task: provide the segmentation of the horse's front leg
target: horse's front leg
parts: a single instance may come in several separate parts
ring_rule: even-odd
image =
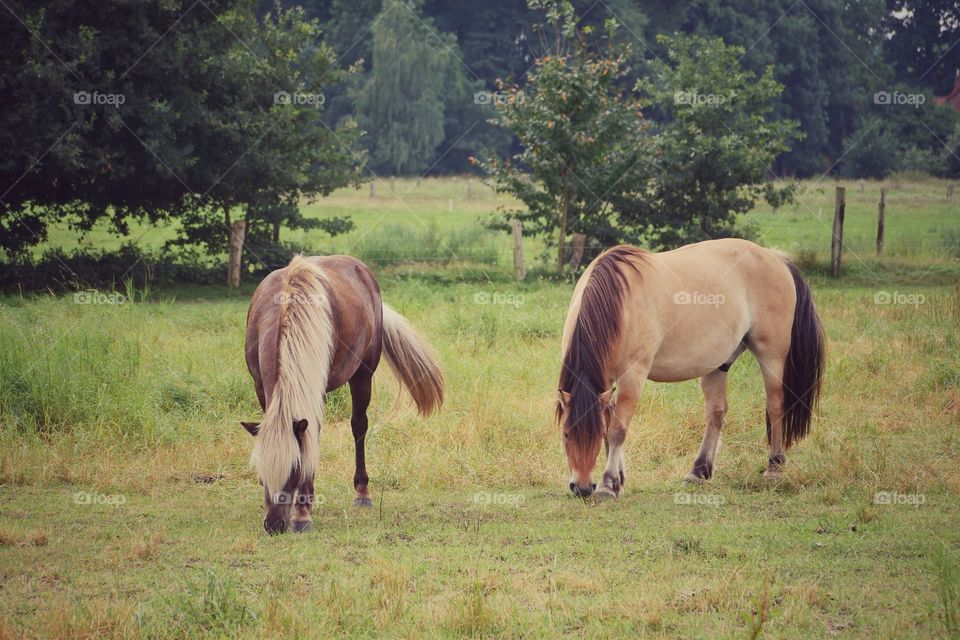
[[[635,412],[646,377],[645,373],[630,372],[617,380],[616,403],[607,427],[605,444],[607,455],[606,465],[601,483],[597,488],[595,495],[599,498],[620,496],[625,482],[625,467],[623,449],[630,422]]]
[[[292,530],[295,532],[305,532],[312,529],[312,521],[311,510],[314,499],[314,480],[312,476],[303,480],[297,490],[294,507],[294,515],[292,521]]]

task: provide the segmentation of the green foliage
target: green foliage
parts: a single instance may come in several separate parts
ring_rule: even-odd
[[[960,10],[955,0],[925,0],[921,3],[907,0],[887,0],[883,20],[883,32],[890,35],[883,43],[887,54],[887,58],[901,80],[934,92],[939,95],[946,95],[953,87],[956,70],[960,67],[960,50],[955,46],[960,36]]]
[[[419,173],[428,167],[444,137],[444,89],[448,86],[454,68],[456,40],[451,36],[438,34],[428,19],[419,15],[419,6],[406,0],[386,0],[372,28],[373,66],[368,79],[356,97],[356,105],[362,116],[362,123],[376,142],[372,149],[372,160],[376,169],[393,175]]]
[[[613,43],[616,22],[606,24],[599,50],[589,45],[593,30],[579,29],[570,3],[544,3],[549,34],[553,39],[550,51],[539,57],[525,87],[505,86],[505,99],[498,105],[499,123],[515,133],[524,149],[507,161],[493,156],[477,163],[488,172],[498,191],[510,193],[526,205],[526,209],[503,209],[491,223],[502,228],[511,217],[522,221],[526,233],[556,235],[560,270],[565,260],[564,247],[568,233],[581,232],[607,245],[623,241],[642,242],[658,249],[715,237],[737,236],[736,216],[750,209],[761,196],[777,208],[793,197],[793,185],[777,188],[767,181],[767,172],[779,153],[786,150],[797,125],[770,116],[781,87],[769,70],[759,78],[738,66],[743,51],[717,40],[695,37],[660,38],[668,59],[653,65],[652,76],[637,83],[637,92],[662,121],[659,125],[644,119],[638,94],[621,89],[628,72],[629,48]]]
[[[612,240],[619,234],[611,225],[612,203],[637,187],[643,177],[648,153],[644,131],[648,125],[641,115],[639,100],[622,90],[621,84],[627,76],[629,49],[610,40],[618,25],[611,20],[599,35],[601,53],[595,52],[588,40],[597,34],[590,29],[577,30],[577,16],[568,2],[535,2],[530,5],[544,10],[547,22],[540,27],[545,41],[551,42],[528,73],[525,87],[501,83],[501,99],[497,100],[498,124],[514,133],[523,149],[506,160],[492,155],[476,163],[488,173],[497,191],[511,193],[527,207],[501,209],[493,224],[503,227],[510,218],[522,220],[525,233],[556,236],[559,270],[566,259],[564,248],[568,234],[577,232]]]
[[[840,172],[842,176],[881,179],[899,171],[918,171],[941,176],[950,175],[952,163],[950,140],[953,133],[960,128],[960,115],[951,109],[935,105],[932,94],[917,92],[908,85],[897,84],[890,91],[878,92],[873,99],[860,127],[843,142],[848,151],[840,163]]]
[[[705,239],[738,235],[735,225],[737,215],[749,211],[762,196],[776,209],[792,199],[796,187],[790,183],[780,188],[769,181],[769,169],[778,155],[788,149],[790,139],[796,135],[797,123],[779,119],[771,113],[782,88],[769,68],[759,77],[738,65],[744,50],[725,45],[721,40],[684,36],[658,38],[666,51],[666,60],[654,64],[651,78],[641,80],[637,86],[651,107],[661,114],[663,122],[652,129],[651,158],[646,185],[617,202],[621,223],[655,247],[672,247]]]
[[[223,213],[238,205],[256,214],[257,207],[314,197],[359,180],[358,129],[348,120],[333,132],[321,123],[322,87],[344,76],[335,66],[336,54],[319,41],[319,25],[305,19],[301,9],[279,9],[259,20],[255,0],[213,0],[197,12],[180,0],[131,3],[115,0],[86,9],[67,2],[50,0],[40,3],[14,2],[2,16],[6,22],[19,15],[30,29],[12,24],[1,46],[11,72],[0,86],[0,99],[7,121],[0,139],[9,151],[0,162],[0,181],[9,186],[0,209],[0,248],[13,255],[43,240],[50,220],[67,220],[77,229],[88,229],[105,217],[123,234],[130,219],[159,220],[215,212],[202,232],[184,236],[192,241],[205,241],[204,235],[223,234]],[[144,41],[157,43],[144,52]]]

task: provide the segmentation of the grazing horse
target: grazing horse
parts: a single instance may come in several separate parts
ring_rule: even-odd
[[[421,415],[428,415],[443,403],[443,378],[429,348],[403,317],[381,301],[379,286],[371,271],[361,262],[349,256],[311,257],[295,256],[287,267],[271,272],[255,290],[247,316],[245,357],[264,416],[262,423],[241,422],[256,441],[251,458],[264,489],[265,515],[264,526],[268,533],[282,533],[292,524],[295,532],[310,529],[319,433],[323,418],[325,394],[349,383],[352,402],[351,424],[356,447],[355,506],[371,506],[363,447],[368,426],[366,413],[371,397],[371,381],[383,351],[392,370],[412,396]]]
[[[809,288],[796,268],[780,254],[744,240],[726,239],[697,243],[664,253],[652,253],[627,245],[616,246],[597,257],[584,272],[575,289],[563,331],[557,419],[563,428],[563,442],[571,472],[570,491],[583,498],[596,490],[601,497],[620,497],[625,479],[622,447],[645,381],[676,382],[699,378],[705,401],[706,427],[701,447],[686,480],[699,483],[711,478],[720,432],[727,409],[726,391],[727,371],[744,350],[750,350],[760,363],[766,395],[766,415],[769,456],[765,478],[779,478],[787,448],[807,434],[820,390],[824,364],[824,336]],[[601,443],[606,445],[607,461],[599,489],[591,482]]]

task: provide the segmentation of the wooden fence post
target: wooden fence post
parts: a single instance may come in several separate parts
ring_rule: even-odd
[[[832,233],[831,256],[831,273],[834,278],[839,277],[840,273],[843,236],[843,224],[845,212],[845,187],[836,186],[835,213]]]
[[[511,224],[512,225],[514,245],[513,247],[514,265],[514,275],[517,280],[523,280],[526,275],[526,271],[523,246],[522,225],[519,220],[513,220]]]
[[[884,227],[885,205],[885,189],[881,188],[880,195],[880,201],[878,205],[878,219],[877,228],[876,251],[877,258],[878,257],[882,256],[884,245]]]
[[[466,199],[468,201],[472,199],[472,178],[468,178],[467,180]]]
[[[375,181],[371,181],[370,186],[370,199],[375,199],[376,197],[376,190]]]

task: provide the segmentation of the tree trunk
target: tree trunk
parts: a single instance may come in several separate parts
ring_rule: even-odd
[[[565,253],[565,239],[567,230],[569,211],[569,198],[568,177],[565,171],[563,178],[562,210],[558,242],[558,257],[557,266],[558,272],[563,273]]]
[[[582,260],[584,254],[585,248],[586,235],[581,233],[574,233],[572,243],[572,254],[570,262],[571,271],[576,272]]]
[[[230,227],[228,272],[227,283],[228,287],[235,288],[239,287],[241,274],[241,262],[242,252],[245,236],[246,219],[238,219]]]
[[[272,235],[272,239],[273,243],[278,244],[280,240],[280,233],[281,223],[278,221],[273,223]]]

